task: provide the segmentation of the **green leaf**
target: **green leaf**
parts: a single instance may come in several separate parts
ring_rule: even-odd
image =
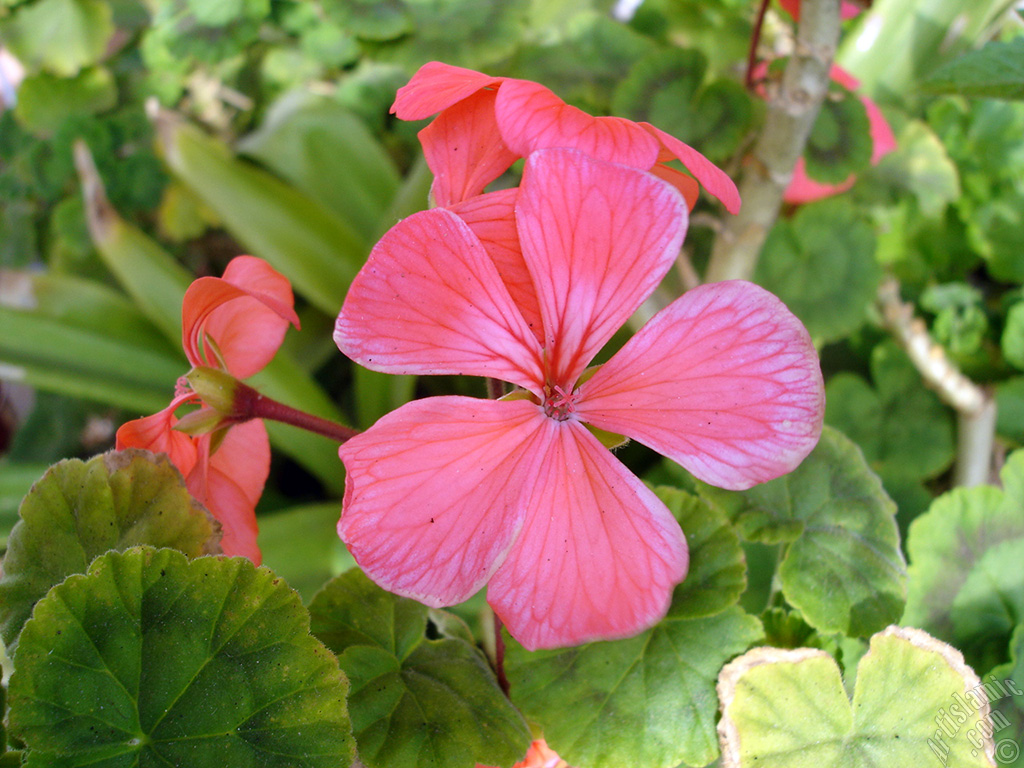
[[[1003,381],[996,385],[995,392],[997,415],[997,430],[1000,436],[1018,445],[1024,440],[1024,376],[1018,376]]]
[[[1020,513],[1024,503],[1024,452],[1018,451],[1010,455],[1001,472],[1003,489],[987,486],[954,489],[935,500],[928,511],[911,524],[907,545],[910,560],[908,597],[902,623],[920,627],[963,650],[967,658],[981,668],[1001,661],[1014,626],[1024,621],[1024,588],[1019,579],[1021,559],[1024,555],[1024,520]]]
[[[94,558],[111,549],[121,550],[140,544],[174,547],[193,557],[218,550],[216,524],[205,510],[189,495],[181,475],[164,454],[156,455],[135,448],[103,454],[85,462],[75,459],[62,461],[50,468],[21,503],[20,520],[10,535],[0,580],[0,634],[8,647],[17,636],[34,605],[52,586],[74,573],[83,573]]]
[[[992,706],[992,723],[994,730],[995,753],[998,765],[1013,768],[1023,768],[1024,760],[1019,739],[1024,731],[1024,623],[1016,627],[1010,642],[1010,661],[992,670],[983,680],[983,688],[977,692],[986,694]]]
[[[22,634],[9,692],[11,732],[29,746],[28,768],[74,768],[99,765],[171,765],[201,768],[227,766],[329,768],[349,766],[355,755],[345,700],[348,687],[333,655],[309,634],[308,616],[297,595],[266,568],[257,568],[244,558],[203,557],[192,561],[174,550],[144,547],[98,557],[86,575],[74,575],[41,600]]]
[[[960,182],[958,169],[940,140],[928,124],[919,120],[909,120],[897,133],[895,150],[882,158],[877,171],[881,178],[896,188],[911,192],[915,197],[921,213],[928,218],[936,218],[961,195]]]
[[[139,309],[174,343],[181,337],[181,310],[183,296],[193,276],[169,254],[141,230],[126,222],[110,204],[89,149],[83,141],[75,144],[75,162],[83,189],[87,221],[95,245],[108,268],[124,289],[135,301]]]
[[[854,208],[840,200],[833,199],[802,206],[792,218],[780,220],[770,232],[756,270],[755,281],[779,296],[804,323],[815,340],[822,342],[839,339],[860,327],[866,318],[867,308],[872,304],[881,274],[874,258],[875,239],[870,226],[859,218]]]
[[[1018,37],[1007,42],[991,41],[978,50],[971,51],[938,67],[922,84],[922,89],[930,93],[955,95],[978,98],[994,98],[1016,100],[1024,99],[1024,38]]]
[[[163,113],[157,119],[157,127],[166,160],[174,174],[216,213],[230,232],[254,255],[263,258],[290,279],[295,289],[332,317],[339,311],[350,283],[367,256],[368,250],[362,240],[352,229],[322,206],[265,171],[232,156],[224,145],[168,113]]]
[[[557,44],[536,44],[524,46],[516,55],[517,76],[543,83],[568,102],[600,113],[606,111],[621,83],[638,63],[658,50],[657,44],[648,37],[592,9],[566,15],[564,34]],[[627,86],[622,95],[624,107],[632,102]]]
[[[687,141],[691,140],[688,129],[693,118],[693,103],[702,85],[707,69],[707,59],[700,51],[692,49],[671,48],[654,51],[640,59],[630,68],[628,77],[624,78],[615,89],[612,101],[613,114],[634,120],[649,122]]]
[[[676,488],[662,486],[653,488],[655,492],[678,520],[686,537],[690,557],[689,568],[686,578],[675,590],[668,615],[673,618],[697,618],[716,614],[736,603],[746,587],[746,563],[738,536],[724,513],[695,496]]]
[[[0,25],[0,34],[14,55],[31,71],[45,70],[59,76],[72,77],[84,67],[96,63],[104,56],[109,41],[115,31],[110,6],[103,0],[39,0],[21,8]]]
[[[400,375],[386,374],[355,366],[353,372],[356,413],[359,428],[367,429],[379,419],[412,399],[414,394],[416,377],[411,375]]]
[[[327,581],[355,565],[354,560],[338,536],[336,528],[340,514],[340,503],[330,502],[293,508],[259,516],[259,543],[263,557],[263,563],[284,579],[308,602]]]
[[[874,387],[855,374],[841,373],[831,378],[826,388],[826,422],[844,432],[860,446],[868,462],[876,471],[897,474],[916,479],[932,478],[947,469],[954,457],[953,429],[950,414],[934,393],[925,388],[917,371],[904,352],[891,342],[877,346],[872,352],[871,369]]]
[[[722,664],[762,637],[759,621],[732,606],[713,616],[692,619],[668,618],[649,630],[627,640],[591,643],[577,648],[531,652],[510,641],[507,662],[513,700],[530,720],[539,724],[549,745],[572,765],[585,765],[589,768],[620,768],[625,765],[671,768],[680,764],[704,766],[715,758],[718,752],[715,728],[717,709],[713,683]]]
[[[868,116],[865,107],[858,97],[844,89],[838,89],[844,94],[840,99],[826,98],[813,126],[803,153],[808,176],[813,180],[826,184],[840,184],[853,174],[859,173],[869,167],[873,146]]]
[[[826,652],[812,649],[783,650],[759,647],[732,662],[720,674],[718,689],[722,704],[723,768],[873,768],[877,766],[923,766],[935,764],[958,768],[991,768],[994,764],[984,752],[973,749],[965,734],[985,727],[984,714],[973,708],[962,711],[958,701],[979,682],[958,651],[915,629],[892,627],[872,637],[870,649],[858,664],[852,704],[847,697],[837,664]],[[935,726],[948,727],[947,738]]]
[[[343,28],[366,40],[381,41],[392,40],[413,31],[413,24],[409,9],[402,0],[325,0],[322,4],[326,14]]]
[[[6,549],[8,535],[18,519],[17,511],[23,499],[35,481],[43,475],[48,467],[42,465],[16,463],[5,458],[0,460],[0,551]]]
[[[39,136],[50,136],[71,116],[103,112],[115,106],[117,101],[117,89],[111,72],[104,67],[89,67],[71,78],[64,78],[44,73],[28,77],[20,84],[15,115],[28,130]]]
[[[789,542],[778,573],[785,599],[798,609],[811,626],[823,633],[840,632],[849,636],[866,636],[895,621],[902,613],[906,592],[906,574],[894,517],[896,509],[856,446],[840,433],[826,426],[817,447],[796,470],[787,475],[741,492],[726,491],[699,483],[700,494],[727,512],[744,538],[767,543]]]
[[[691,144],[696,144],[713,159],[726,157],[749,129],[752,114],[750,98],[739,84],[719,79],[703,88],[703,82],[707,68],[707,58],[698,50],[670,48],[654,51],[640,59],[616,88],[612,100],[612,113],[636,120],[649,122]]]
[[[383,148],[361,121],[333,99],[312,96],[306,92],[293,91],[274,103],[259,128],[237,144],[239,151],[258,160],[294,185],[302,192],[326,206],[362,237],[368,248],[376,235],[379,222],[391,204],[399,185],[399,176],[394,164]]]
[[[1005,360],[1018,369],[1024,369],[1024,302],[1018,302],[1011,307],[1007,315],[1000,344]]]
[[[355,568],[330,582],[311,602],[312,630],[336,654],[351,683],[349,706],[361,761],[370,768],[472,768],[477,763],[506,766],[522,758],[531,741],[525,721],[505,697],[483,655],[466,637],[468,632],[457,618],[443,612],[432,612],[415,601],[384,592]],[[442,637],[428,640],[428,619]]]
[[[692,142],[699,146],[702,152],[715,162],[724,163],[736,152],[740,144],[751,129],[753,124],[754,110],[749,93],[738,83],[724,78],[712,82],[701,92],[694,107],[692,134]]]
[[[68,322],[47,318],[34,311],[19,311],[0,306],[0,355],[6,367],[5,378],[21,379],[41,389],[89,399],[119,407],[155,411],[166,405],[173,390],[173,383],[182,372],[180,358],[139,342],[133,343],[113,338],[101,331],[78,328]]]
[[[404,6],[413,27],[409,33],[395,40],[383,43],[374,52],[374,59],[400,64],[411,72],[427,61],[437,58],[438,51],[443,51],[446,63],[477,69],[481,69],[512,54],[522,36],[529,7],[529,0],[404,0]]]

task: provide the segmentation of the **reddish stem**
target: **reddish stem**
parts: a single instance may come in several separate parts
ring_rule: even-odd
[[[507,678],[504,667],[505,651],[505,646],[502,634],[503,623],[495,612],[494,617],[495,647],[495,669],[499,685],[506,696],[509,697],[510,693],[510,684]]]
[[[756,53],[759,42],[769,0],[762,0],[755,22],[748,57],[746,76],[745,83],[748,90],[753,90],[755,85],[753,74],[757,61],[757,57]]]
[[[311,432],[322,435],[339,443],[343,443],[359,434],[359,430],[354,429],[299,410],[276,401],[263,395],[256,390],[239,382],[235,396],[235,408],[243,414],[242,422],[253,418],[267,419],[292,425]]]

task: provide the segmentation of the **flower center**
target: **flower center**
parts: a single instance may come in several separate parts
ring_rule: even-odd
[[[578,391],[568,393],[556,384],[554,387],[544,387],[547,394],[543,405],[544,411],[547,416],[558,421],[566,421],[576,409],[575,404],[579,397]]]

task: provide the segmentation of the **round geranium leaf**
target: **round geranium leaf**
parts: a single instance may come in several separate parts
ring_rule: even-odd
[[[867,317],[867,309],[873,303],[881,272],[875,259],[876,240],[870,225],[860,218],[855,209],[841,200],[831,199],[803,206],[791,219],[778,221],[770,232],[756,270],[755,281],[781,298],[805,325],[816,341],[832,341],[857,330]],[[841,238],[836,237],[837,232],[844,233]]]
[[[741,536],[767,543],[788,542],[779,572],[783,595],[817,631],[864,637],[898,619],[904,606],[906,575],[895,518],[895,506],[885,493],[877,476],[870,471],[859,448],[840,433],[826,426],[816,449],[792,473],[742,492],[730,492],[701,484],[700,494],[726,511],[737,524]]]
[[[746,587],[746,564],[739,538],[725,514],[698,497],[676,488],[661,486],[654,489],[679,522],[686,536],[690,557],[689,569],[685,580],[675,589],[669,613],[669,617],[690,618],[713,615],[736,603]]]
[[[689,138],[689,130],[693,116],[693,102],[702,84],[707,68],[707,59],[701,52],[690,49],[672,48],[652,52],[639,60],[632,66],[627,77],[616,87],[612,101],[612,113],[635,120],[650,122],[685,140]]]
[[[826,389],[826,422],[842,431],[861,447],[870,466],[879,473],[913,479],[932,478],[947,469],[954,457],[953,423],[950,413],[933,392],[925,388],[920,375],[905,353],[893,343],[883,343],[873,349],[871,359],[871,372],[874,386],[855,374],[842,372],[831,379]]]
[[[454,614],[432,610],[410,599],[399,597],[377,587],[359,569],[352,569],[331,581],[310,604],[313,632],[335,652],[353,688],[349,703],[360,759],[369,768],[471,768],[478,763],[489,765],[510,765],[523,757],[530,744],[530,733],[522,716],[504,695],[482,652],[469,641],[468,629]]]
[[[110,550],[122,550],[140,544],[177,549],[192,557],[220,551],[218,525],[188,493],[182,477],[166,456],[135,449],[105,453],[88,461],[66,460],[51,467],[25,498],[19,510],[20,519],[11,532],[0,578],[0,637],[11,646],[36,603],[53,586],[71,574],[84,572],[94,558]]]
[[[1007,644],[1024,611],[1024,586],[1020,578],[1020,565],[1024,552],[1024,520],[1020,512],[1024,502],[1024,450],[1011,455],[1001,471],[1002,489],[989,486],[954,489],[935,500],[927,512],[911,523],[908,542],[910,584],[903,623],[918,626],[961,648],[970,662],[983,669],[1004,658]]]
[[[150,766],[308,768],[348,766],[355,756],[345,700],[349,686],[333,655],[309,633],[308,615],[296,593],[269,571],[241,558],[204,557],[190,560],[176,550],[142,547],[97,557],[87,573],[72,575],[40,601],[22,633],[9,692],[11,733],[29,747],[28,768],[77,768],[81,766]]]
[[[851,175],[866,169],[870,161],[873,147],[868,116],[864,104],[852,93],[839,88],[835,98],[826,99],[812,129],[804,153],[808,177],[824,184],[838,184],[843,182]]]
[[[988,702],[967,703],[979,681],[957,650],[916,629],[892,627],[872,637],[870,648],[858,664],[852,702],[847,698],[838,666],[826,652],[815,649],[756,648],[724,667],[719,678],[718,688],[723,716],[718,727],[722,744],[723,768],[870,768],[874,766],[922,766],[934,764],[960,768],[990,768],[994,766]],[[980,734],[979,749],[973,746],[969,734]]]
[[[539,723],[550,746],[570,764],[599,768],[620,768],[627,765],[671,768],[680,764],[703,766],[717,757],[715,738],[716,704],[713,681],[724,663],[762,637],[760,622],[734,605],[710,617],[687,619],[669,617],[651,629],[635,637],[619,641],[597,642],[574,648],[529,652],[510,640],[507,660],[512,699],[530,720]]]

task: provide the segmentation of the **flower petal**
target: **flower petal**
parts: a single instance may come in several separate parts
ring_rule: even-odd
[[[435,178],[430,191],[435,204],[444,207],[482,193],[485,187],[508,169],[518,158],[502,142],[494,115],[495,90],[482,90],[445,109],[435,120],[418,134],[423,148],[427,163]]]
[[[599,161],[575,150],[543,150],[528,158],[517,202],[517,221],[523,255],[534,280],[544,324],[544,342],[551,382],[562,387],[571,386],[592,358],[655,288],[677,257],[686,228],[688,214],[684,200],[674,188],[643,171]]]
[[[657,315],[579,389],[577,416],[596,427],[629,436],[679,463],[702,481],[737,491],[792,471],[815,446],[821,431],[824,408],[824,391],[818,358],[807,331],[778,298],[753,283],[732,281],[704,285],[688,292]]]
[[[353,282],[335,327],[334,339],[344,353],[367,368],[390,373],[431,374],[463,374],[494,377],[538,391],[543,382],[538,342],[513,302],[487,252],[465,222],[446,209],[432,209],[406,218],[384,235]]]
[[[568,105],[546,87],[530,81],[506,79],[499,89],[495,107],[498,124],[505,143],[511,151],[524,158],[536,150],[550,148],[566,148],[577,149],[597,159],[618,163],[645,170],[650,169],[657,160],[659,146],[655,140],[634,122],[618,117],[594,117],[573,106]]]
[[[794,167],[792,178],[784,193],[784,202],[793,205],[802,205],[836,195],[849,190],[854,184],[856,180],[856,174],[851,174],[842,182],[835,184],[822,183],[810,178],[806,170],[806,163],[803,157],[799,157]]]
[[[581,423],[571,420],[560,422],[547,419],[535,466],[538,474],[523,500],[528,510],[519,537],[488,586],[488,600],[511,634],[529,650],[575,645],[595,640],[627,637],[644,630],[662,618],[668,608],[674,586],[684,578],[688,563],[687,547],[679,525],[661,501],[604,447]]]
[[[647,131],[659,141],[663,150],[658,157],[661,162],[674,158],[679,160],[711,195],[720,200],[729,212],[735,214],[740,210],[741,200],[737,187],[729,176],[699,152],[675,137],[647,123],[637,124]]]
[[[127,422],[116,431],[116,450],[132,447],[144,449],[157,453],[165,453],[176,468],[186,477],[197,462],[197,453],[193,438],[173,428],[178,420],[174,412],[183,404],[197,399],[193,393],[187,393],[174,398],[167,407],[156,414]]]
[[[700,186],[696,179],[676,169],[659,162],[649,171],[655,176],[673,185],[683,196],[686,201],[688,209],[692,211],[699,197]]]
[[[220,523],[222,530],[221,548],[226,556],[246,556],[258,566],[261,562],[261,553],[257,543],[258,528],[255,511],[269,473],[270,461],[270,445],[265,426],[261,420],[254,420],[232,427],[227,433],[204,467],[200,463],[188,478],[189,492],[201,502]],[[201,450],[209,451],[209,436],[204,436],[200,441]]]
[[[365,573],[384,588],[435,607],[462,602],[481,588],[500,564],[520,528],[524,509],[518,500],[539,472],[543,457],[535,444],[545,420],[538,406],[526,401],[492,401],[453,396],[429,398],[408,403],[379,420],[373,427],[342,445],[339,452],[347,473],[344,503],[338,532]]]
[[[293,308],[293,294],[288,280],[262,260],[251,256],[238,256],[229,263],[222,278],[206,277],[195,280],[186,292],[183,303],[183,348],[192,366],[216,365],[216,357],[209,343],[210,338],[215,342],[230,373],[238,378],[247,378],[265,367],[277,352],[289,324],[300,325]]]
[[[487,86],[496,86],[502,82],[502,78],[492,77],[479,72],[434,61],[423,65],[404,87],[399,88],[391,111],[401,120],[417,120],[426,118],[445,109]]]
[[[484,194],[453,205],[449,209],[465,221],[481,242],[494,263],[502,280],[516,305],[540,343],[542,339],[542,324],[537,296],[530,273],[522,254],[515,218],[515,205],[518,193],[518,187]]]

